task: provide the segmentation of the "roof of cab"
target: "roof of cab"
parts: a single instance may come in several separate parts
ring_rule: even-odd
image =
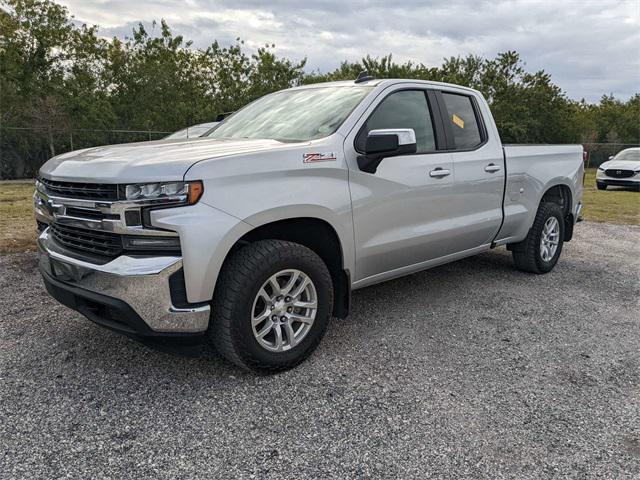
[[[374,79],[363,81],[357,83],[353,80],[326,82],[316,83],[303,85],[291,88],[294,89],[303,89],[329,87],[337,87],[370,86],[370,87],[387,86],[404,83],[413,83],[427,85],[433,87],[444,87],[467,90],[468,91],[478,93],[475,89],[465,86],[443,82],[421,80],[417,79],[393,79]]]

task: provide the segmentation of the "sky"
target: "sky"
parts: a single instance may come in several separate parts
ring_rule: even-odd
[[[295,1],[288,0],[56,0],[68,8],[77,21],[100,26],[99,34],[108,37],[130,37],[133,26],[141,22],[148,26],[155,20],[165,19],[174,33],[194,42],[195,47],[205,47],[217,40],[224,45],[234,43],[237,37],[242,38],[250,51],[267,43],[276,45],[276,54],[295,60],[307,58],[306,70],[331,71],[344,60],[356,61],[366,55],[381,56],[391,53],[398,62],[410,60],[432,66],[440,65],[445,57],[472,54],[492,58],[499,52],[514,50],[520,53],[529,71],[544,69],[571,98],[597,102],[605,93],[625,100],[640,90],[640,0],[567,0],[519,1],[449,0],[445,1],[417,0],[390,1],[334,0]]]

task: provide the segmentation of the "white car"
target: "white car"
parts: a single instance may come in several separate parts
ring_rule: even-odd
[[[197,124],[177,131],[163,138],[166,139],[180,139],[197,138],[202,136],[210,130],[220,122],[207,122],[205,123]]]
[[[606,190],[608,186],[621,186],[632,187],[640,192],[640,148],[628,148],[620,152],[599,166],[596,175],[596,182],[598,190]]]

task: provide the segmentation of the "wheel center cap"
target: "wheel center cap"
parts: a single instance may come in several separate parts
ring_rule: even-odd
[[[274,312],[281,313],[283,313],[286,309],[284,300],[279,300],[281,301],[276,301],[274,304]]]

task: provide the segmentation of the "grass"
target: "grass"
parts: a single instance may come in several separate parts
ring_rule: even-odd
[[[36,229],[32,208],[33,180],[22,182],[0,182],[0,254],[12,253],[35,250]],[[640,225],[640,193],[616,188],[598,192],[595,185],[595,169],[589,169],[586,174],[583,200],[584,204],[583,215],[585,220],[589,221],[619,224],[629,224]]]
[[[25,181],[23,182],[0,182],[0,254],[11,253],[35,250],[35,241],[37,233],[35,220],[33,212],[33,201],[32,197],[34,189],[34,181]]]
[[[629,224],[640,225],[640,193],[618,187],[610,187],[606,190],[597,190],[595,181],[596,169],[588,169],[586,173],[583,197],[583,218],[588,221],[612,223],[617,224]]]

